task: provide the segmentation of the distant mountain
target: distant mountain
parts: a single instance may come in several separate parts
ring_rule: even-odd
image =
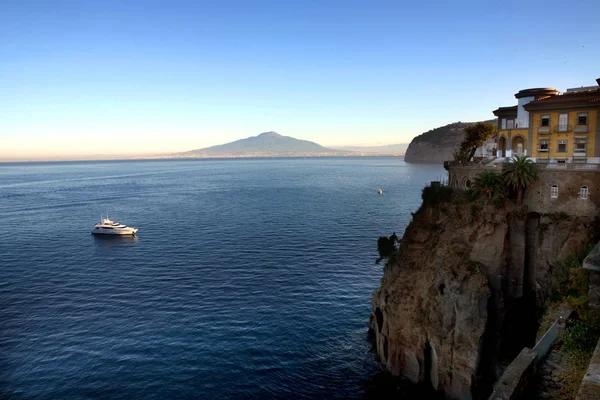
[[[441,163],[452,158],[454,151],[458,148],[464,137],[464,128],[477,122],[462,122],[458,121],[426,132],[414,138],[408,147],[405,154],[405,161],[411,163]],[[481,122],[497,123],[497,120],[487,120]]]
[[[397,144],[376,146],[336,146],[335,149],[346,151],[351,151],[359,153],[368,154],[379,155],[400,156],[404,155],[409,145],[410,144],[405,143],[401,144]]]
[[[272,157],[319,156],[352,155],[354,153],[326,148],[316,143],[309,141],[296,139],[291,137],[281,135],[271,131],[262,133],[257,136],[251,137],[220,145],[174,154],[173,157],[204,157],[208,158],[217,157]]]

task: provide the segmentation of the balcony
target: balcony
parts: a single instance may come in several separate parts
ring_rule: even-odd
[[[574,129],[574,132],[577,133],[588,133],[588,125],[576,125]]]
[[[553,132],[558,133],[567,133],[572,131],[573,130],[573,126],[571,125],[564,125],[558,124],[560,125],[555,125],[553,129]]]
[[[537,132],[541,134],[549,134],[551,130],[549,125],[544,125],[540,124],[537,129]]]

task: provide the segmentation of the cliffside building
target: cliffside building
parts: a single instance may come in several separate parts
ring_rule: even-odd
[[[537,163],[580,163],[596,164],[600,163],[600,79],[597,79],[599,85],[568,89],[563,94],[552,88],[523,89],[516,94],[517,106],[501,107],[493,112],[498,118],[498,139],[496,156],[500,158],[509,158],[516,155],[528,155]]]

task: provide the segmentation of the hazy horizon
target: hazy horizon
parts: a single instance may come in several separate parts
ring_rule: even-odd
[[[226,143],[270,130],[326,146],[374,146],[409,143],[415,135],[453,122],[488,120],[497,107],[517,104],[513,94],[524,88],[548,86],[561,89],[595,84],[600,63],[600,29],[595,20],[600,3],[588,0],[578,2],[578,23],[562,31],[547,21],[557,21],[573,12],[573,6],[563,2],[532,1],[514,8],[472,1],[433,4],[425,3],[407,5],[384,1],[369,3],[333,0],[325,4],[264,1],[249,3],[237,0],[214,3],[187,0],[164,3],[141,1],[92,3],[68,0],[55,4],[42,1],[6,2],[0,15],[0,160],[87,158],[99,155],[118,157],[181,152]]]
[[[103,153],[57,154],[33,154],[9,156],[0,157],[0,163],[5,162],[27,162],[60,161],[83,161],[106,160],[122,160],[148,157],[151,158],[169,157],[177,154],[199,149],[184,149],[184,150],[172,152],[158,152],[136,153],[123,153],[119,154]],[[389,144],[357,145],[323,146],[332,150],[339,149],[346,149],[349,151],[362,151],[359,149],[367,149],[372,148],[375,153],[379,148],[389,146],[408,146],[409,143],[391,143]],[[238,140],[248,138],[239,138]],[[218,143],[220,145],[226,143]],[[300,138],[294,138],[298,139],[305,140]],[[255,137],[258,135],[252,135]]]

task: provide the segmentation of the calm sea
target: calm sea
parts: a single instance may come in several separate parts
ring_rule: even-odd
[[[446,173],[441,167],[405,164],[401,158],[346,158],[154,161],[0,164],[0,398],[91,398],[146,399],[185,398],[226,399],[259,398],[351,398],[378,397],[384,384],[367,341],[370,300],[382,274],[382,265],[375,265],[377,236],[402,233],[420,202],[421,187]],[[101,214],[140,229],[136,238],[101,238],[89,234]]]

